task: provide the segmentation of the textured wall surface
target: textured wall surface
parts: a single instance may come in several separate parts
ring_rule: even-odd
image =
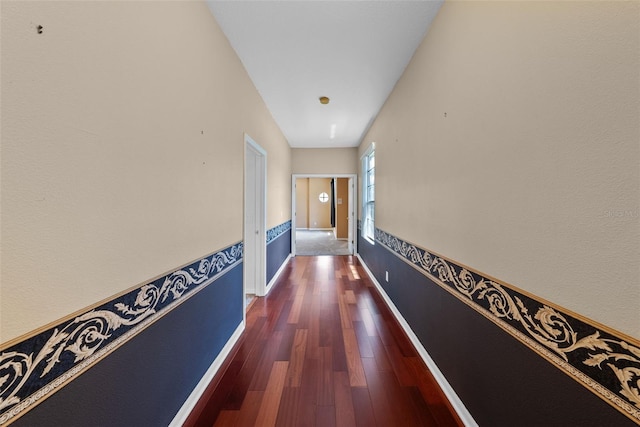
[[[168,425],[242,320],[243,295],[242,280],[242,264],[238,264],[222,276],[177,307],[81,375],[20,418],[12,425],[29,427],[42,426],[144,426],[151,427]]]
[[[309,186],[309,178],[296,178],[296,228],[308,228],[309,226],[308,218],[309,216],[308,208],[309,202],[308,196]]]
[[[360,154],[374,141],[376,145],[376,227],[458,261],[631,336],[640,337],[640,72],[640,4],[636,2],[446,2],[360,147]]]
[[[358,170],[358,153],[357,148],[329,148],[331,149],[292,148],[292,173],[297,174],[356,174]]]
[[[21,414],[18,425],[167,425],[242,322],[244,306],[242,264],[244,134],[248,134],[267,151],[267,223],[271,238],[290,229],[291,150],[235,54],[203,2],[1,2],[2,19],[1,272],[0,333],[2,374],[0,424]],[[277,268],[290,251],[285,235],[271,244],[270,267]]]
[[[243,133],[248,134],[268,152],[268,228],[290,219],[291,155],[288,145],[238,59],[204,3],[191,2],[2,2],[2,144],[1,299],[0,341],[9,340],[136,285],[242,238]]]
[[[391,300],[478,426],[505,427],[632,426],[640,422],[640,411],[637,406],[637,378],[632,372],[640,366],[638,347],[640,343],[618,338],[518,293],[475,272],[464,270],[452,260],[444,259],[377,229],[375,245],[360,236],[359,254]],[[551,340],[545,331],[550,327],[557,333]]]
[[[319,228],[331,228],[331,205],[330,201],[331,193],[331,179],[327,178],[309,178],[308,205],[308,226],[310,229]],[[319,198],[321,193],[326,193],[329,199],[322,203]]]

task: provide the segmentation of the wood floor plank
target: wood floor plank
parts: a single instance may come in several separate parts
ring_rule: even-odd
[[[319,324],[318,322],[319,332],[318,343],[319,347],[331,347],[333,343],[332,312],[331,314],[332,309],[331,306],[323,306],[320,311]]]
[[[426,426],[435,426],[439,425],[438,421],[434,417],[429,408],[429,407],[424,400],[419,389],[416,387],[408,387],[409,394],[416,413],[419,421],[419,425]]]
[[[266,321],[266,317],[263,316],[247,316],[248,320],[251,317],[256,319],[250,324],[248,323],[245,327],[245,331],[239,344],[239,346],[234,356],[234,360],[242,362],[245,362],[254,349],[260,333]]]
[[[430,412],[440,425],[463,426],[462,422],[457,415],[441,390],[432,374],[426,367],[421,359],[417,358],[409,358],[408,363],[412,365],[414,374],[422,397],[427,404]]]
[[[308,336],[306,353],[306,357],[309,358],[318,359],[321,345],[320,330],[321,326],[320,313],[321,311],[319,301],[311,299],[306,302],[305,313],[304,312],[305,321],[299,323],[298,327],[301,328],[305,327],[308,328]]]
[[[356,423],[356,426],[361,427],[370,427],[376,425],[376,419],[374,415],[371,399],[367,388],[357,387],[351,387],[352,399]]]
[[[320,374],[318,383],[317,406],[334,406],[334,388],[332,354],[330,347],[323,347],[320,354],[319,365]]]
[[[305,357],[308,335],[308,329],[296,329],[295,335],[291,351],[291,355],[288,373],[287,374],[286,385],[290,387],[299,387],[301,383],[303,369]]]
[[[290,309],[291,303],[285,299],[278,299],[273,296],[269,302],[269,304],[265,304],[266,309],[266,325],[267,327],[265,331],[268,333],[276,329],[279,323],[283,323],[283,318],[286,323],[287,316]]]
[[[274,363],[261,403],[255,425],[259,427],[266,427],[275,426],[279,407],[289,362],[283,361],[279,361]]]
[[[356,425],[353,401],[352,398],[348,375],[346,372],[334,372],[334,391],[336,422],[336,427],[353,427]]]
[[[366,358],[373,358],[374,356],[370,342],[370,338],[367,333],[365,327],[363,323],[354,321],[353,323],[353,327],[358,343],[358,347],[361,357]]]
[[[282,338],[276,356],[276,360],[281,361],[290,361],[292,354],[292,350],[294,346],[295,335],[297,330],[296,325],[288,324],[282,332]]]
[[[331,321],[332,350],[333,356],[333,365],[335,371],[347,372],[348,371],[344,341],[342,334],[342,328],[338,304],[334,304],[333,315]]]
[[[312,295],[316,297],[322,294],[324,292],[325,294],[327,290],[333,288],[333,284],[331,282],[317,281],[312,284],[314,285],[311,291]]]
[[[288,319],[288,323],[292,323],[294,324],[298,323],[300,314],[304,300],[307,287],[307,282],[308,281],[304,280],[296,287],[294,296],[295,295],[292,307],[289,313]]]
[[[303,275],[308,271],[307,266],[309,260],[313,258],[310,257],[295,257],[295,261],[292,265],[291,280],[294,282],[299,283],[303,279]]]
[[[298,387],[289,387],[285,385],[281,398],[280,405],[276,422],[276,426],[281,427],[298,427],[297,420],[297,410],[299,405],[300,391]]]
[[[298,406],[296,409],[296,426],[315,426],[315,414],[317,406],[318,386],[319,376],[320,378],[319,360],[317,357],[311,358],[307,355],[304,366],[301,386],[298,388],[299,392]]]
[[[238,415],[235,426],[240,427],[251,427],[255,425],[259,410],[261,406],[264,395],[264,391],[248,391],[246,395]]]
[[[351,304],[347,304],[347,305],[349,312],[350,317],[352,322],[361,322],[362,320],[360,311],[356,305]],[[346,302],[347,298],[345,295],[345,300]]]
[[[380,371],[378,371],[374,359],[365,359],[363,362],[363,366],[365,370],[367,382],[367,385],[376,422],[376,425],[387,426],[400,425],[395,423],[390,402],[388,401],[385,389],[385,385],[382,380]]]
[[[421,359],[409,359],[408,363],[412,368],[412,372],[416,377],[416,381],[425,401],[431,404],[438,404],[442,398],[438,388],[433,386],[438,383],[428,370],[425,369],[424,364]]]
[[[401,353],[400,349],[394,344],[385,346],[392,367],[398,379],[403,386],[411,386],[416,385],[416,378],[412,368],[408,361],[409,358],[404,357]]]
[[[336,427],[336,416],[335,407],[332,405],[328,406],[319,406],[316,411],[316,415],[315,424],[316,426],[329,427]]]
[[[343,334],[346,359],[349,375],[350,385],[353,387],[367,387],[367,382],[365,376],[356,336],[354,329],[343,329]]]
[[[348,304],[353,304],[353,305],[357,304],[357,301],[353,290],[349,289],[345,291],[345,300],[347,303]]]
[[[392,335],[388,328],[387,324],[383,315],[381,314],[373,315],[374,323],[378,332],[378,335],[382,341],[386,345],[395,345],[395,340]]]
[[[287,322],[290,324],[297,324],[299,320],[301,310],[304,299],[304,293],[296,295],[291,309],[288,318]]]
[[[213,425],[216,419],[226,404],[229,394],[234,386],[234,380],[240,370],[241,370],[243,362],[235,360],[232,360],[225,369],[224,374],[216,376],[217,381],[214,388],[211,392],[207,401],[198,403],[193,409],[198,411],[197,414],[191,414],[187,420],[189,426],[209,426]]]
[[[293,300],[288,300],[277,310],[281,310],[280,311],[279,315],[273,326],[272,330],[277,331],[282,331],[288,329],[292,324],[288,321],[289,317],[293,308],[294,302]]]
[[[310,280],[306,287],[306,291],[303,298],[299,318],[298,316],[297,328],[305,328],[309,329],[310,322],[317,320],[318,313],[313,313],[312,310],[314,307],[314,303],[317,308],[318,302],[314,297],[313,292],[316,287],[316,283]]]
[[[197,413],[191,414],[184,427],[273,425],[293,427],[413,426],[462,427],[460,420],[356,258],[347,256],[297,257],[290,260],[268,296],[256,298],[248,310],[245,330],[222,369],[208,388],[206,397],[196,405]]]
[[[366,307],[359,307],[360,313],[360,317],[365,326],[368,335],[372,337],[378,335],[372,315],[370,310]]]
[[[401,386],[397,378],[392,371],[378,371],[384,388],[387,399],[391,407],[395,425],[410,426],[419,426],[420,422],[414,406],[411,401],[411,396],[407,387]]]
[[[378,336],[369,336],[369,342],[379,371],[392,371],[391,363],[388,356],[386,346],[382,342]]]
[[[353,326],[351,322],[351,317],[348,305],[347,304],[343,295],[339,295],[339,305],[340,317],[343,329],[351,329]]]
[[[239,411],[233,410],[224,410],[220,412],[220,413],[213,427],[237,427],[237,420],[239,415]]]
[[[361,272],[357,269],[355,265],[351,264],[350,264],[347,271],[348,277],[351,280],[360,280],[361,276]]]
[[[259,361],[266,347],[266,340],[262,339],[263,340],[256,340],[253,348],[239,371],[233,379],[233,386],[225,401],[224,409],[237,409],[239,410],[255,374]]]
[[[274,331],[274,332],[269,340],[269,345],[266,345],[264,350],[256,368],[250,384],[248,390],[257,391],[265,391],[269,381],[271,380],[272,370],[277,357],[278,351],[282,341],[282,331]]]
[[[392,336],[394,337],[396,345],[397,345],[401,353],[405,357],[417,357],[418,354],[415,348],[395,318],[390,318],[387,322],[387,326]]]

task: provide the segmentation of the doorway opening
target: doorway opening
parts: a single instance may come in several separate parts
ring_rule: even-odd
[[[357,174],[347,174],[325,175],[319,174],[293,174],[292,179],[292,256],[301,255],[354,255],[356,251],[355,237],[357,234],[355,217],[356,209],[356,186]]]
[[[267,153],[262,147],[245,134],[244,194],[244,228],[243,269],[244,305],[246,309],[255,296],[264,296],[266,284],[266,189]]]

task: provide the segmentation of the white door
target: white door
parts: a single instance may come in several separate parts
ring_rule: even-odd
[[[264,295],[266,283],[266,152],[247,135],[245,135],[245,166],[244,199],[244,281],[245,295],[255,295],[260,296]]]

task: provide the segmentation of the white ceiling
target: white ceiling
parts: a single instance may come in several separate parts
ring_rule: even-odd
[[[208,5],[239,57],[274,118],[292,147],[353,147],[359,144],[404,70],[442,4],[442,0],[394,1],[369,0],[351,1],[340,0],[324,1],[305,0],[255,1],[238,0],[232,1],[207,0]],[[319,96],[328,96],[331,100],[328,105],[320,105]],[[332,125],[336,134],[331,138]]]

